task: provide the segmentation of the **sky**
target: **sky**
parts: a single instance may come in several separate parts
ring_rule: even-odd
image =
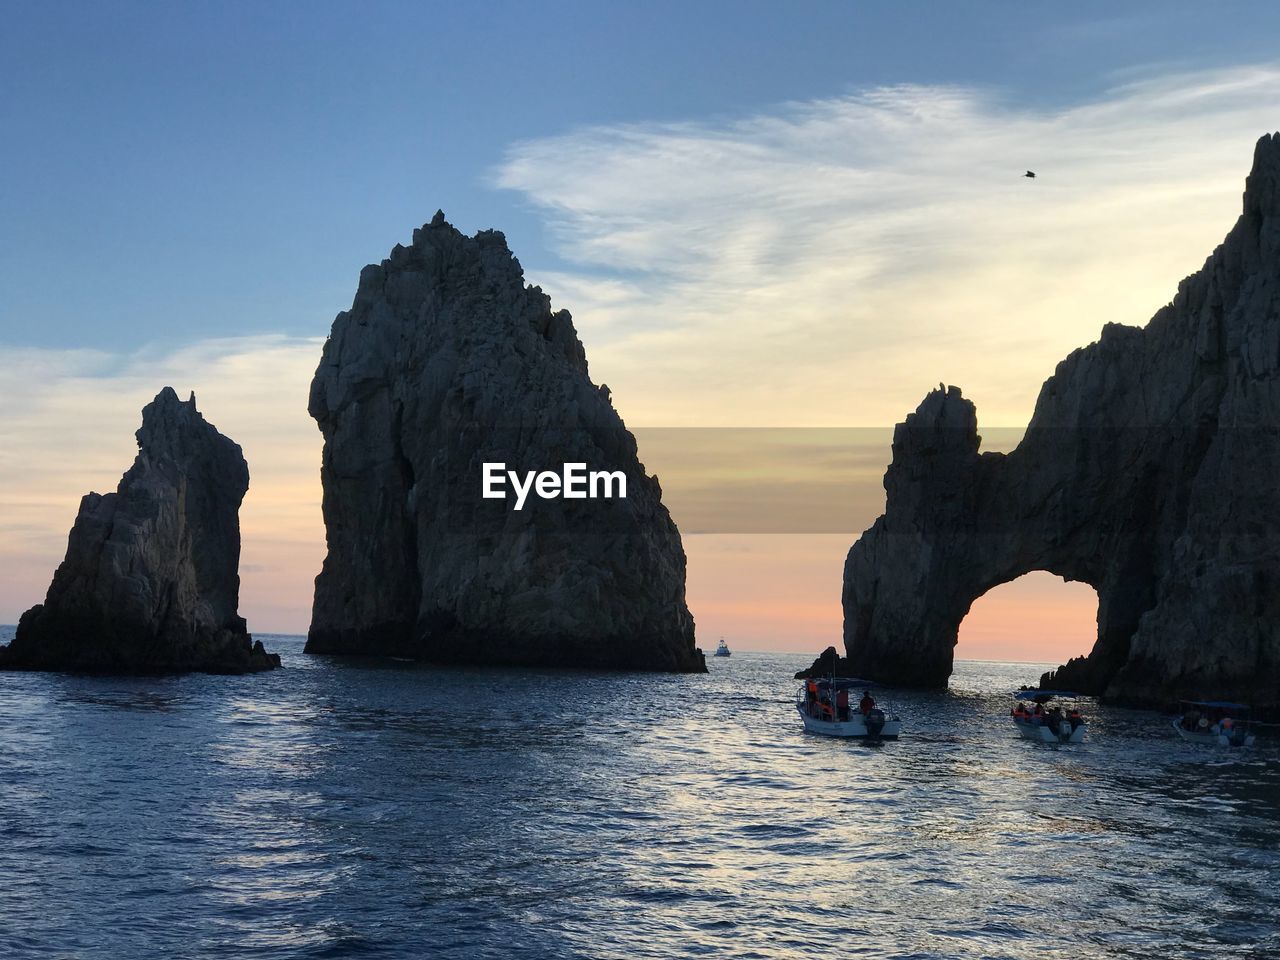
[[[350,304],[359,273],[441,208],[460,229],[502,228],[530,278],[573,314],[597,382],[605,382],[663,485],[689,554],[689,598],[704,648],[724,633],[743,648],[815,650],[840,640],[840,565],[851,541],[880,511],[888,432],[939,382],[958,384],[976,403],[984,437],[1016,436],[1053,365],[1112,321],[1141,325],[1199,265],[1234,222],[1254,140],[1280,125],[1279,7],[1241,2],[1227,18],[1203,3],[935,3],[49,3],[0,3],[0,623],[42,599],[83,493],[112,489],[132,458],[140,408],[165,384],[196,393],[202,412],[245,449],[253,480],[243,510],[242,612],[258,632],[304,632],[323,547],[318,478],[319,434],[305,412],[307,388],[332,317]],[[962,626],[958,657],[1059,661],[1091,647],[1097,603],[1090,588],[1035,573],[982,597]],[[799,445],[828,430],[821,458],[778,460],[750,508],[785,523],[744,526],[707,497],[706,476],[661,440],[672,427],[725,443],[715,476],[733,478],[758,467],[724,431],[765,428]],[[795,491],[808,483],[839,506],[818,518],[794,518]]]

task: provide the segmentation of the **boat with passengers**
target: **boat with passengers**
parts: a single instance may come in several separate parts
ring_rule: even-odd
[[[872,741],[897,739],[901,731],[901,720],[897,715],[888,715],[871,694],[874,683],[862,679],[830,677],[819,679],[807,679],[799,691],[795,705],[807,732],[826,736],[863,739]],[[854,705],[850,699],[859,691],[863,692],[861,698]]]
[[[719,645],[714,652],[714,657],[731,657],[731,652],[727,644],[726,639],[722,636],[719,641]]]
[[[1072,691],[1024,689],[1014,693],[1016,703],[1010,714],[1021,737],[1047,743],[1081,743],[1085,738],[1087,726],[1078,707],[1073,702],[1080,696]]]
[[[1248,714],[1250,708],[1246,705],[1229,701],[1211,700],[1181,700],[1182,713],[1172,721],[1173,730],[1185,741],[1206,745],[1229,747],[1246,747],[1254,745],[1255,737],[1249,728]]]

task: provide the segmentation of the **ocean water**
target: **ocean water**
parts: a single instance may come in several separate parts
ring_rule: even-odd
[[[874,747],[805,735],[792,707],[793,673],[808,657],[739,652],[701,677],[443,669],[393,661],[340,661],[303,656],[300,637],[263,637],[287,668],[263,676],[114,679],[0,673],[0,956],[7,958],[361,957],[624,958],[705,956],[745,958],[1267,958],[1280,956],[1280,754],[1272,744],[1236,756],[1180,743],[1159,714],[1102,708],[1093,711],[1090,743],[1059,748],[1018,740],[1007,718],[1010,689],[1039,675],[1040,666],[960,662],[950,693],[883,693],[907,725],[902,741]]]

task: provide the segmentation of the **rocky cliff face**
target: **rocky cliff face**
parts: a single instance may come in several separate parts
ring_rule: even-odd
[[[1241,217],[1220,247],[1143,329],[1108,324],[1099,341],[1068,356],[1043,386],[1026,437],[1008,456],[979,452],[975,407],[954,387],[933,391],[895,432],[885,514],[852,546],[844,577],[845,643],[850,669],[880,680],[939,687],[949,676],[957,628],[974,599],[996,586],[1037,568],[1093,585],[1099,593],[1098,637],[1091,653],[1043,679],[1127,702],[1152,703],[1183,695],[1228,696],[1268,705],[1280,702],[1280,138],[1280,133],[1258,141]]]
[[[610,403],[607,387],[592,384],[582,346],[567,311],[553,311],[541,289],[528,286],[501,233],[486,231],[468,239],[438,216],[380,264],[364,268],[352,308],[337,316],[312,386],[309,409],[324,435],[322,478],[328,553],[317,582],[307,651],[318,653],[393,654],[437,661],[696,671],[705,669],[684,595],[685,558],[678,532],[661,501],[660,487],[638,460],[635,441]],[[528,499],[519,511],[513,501],[482,498],[482,465],[489,461],[519,472],[561,469],[565,462],[626,474],[626,499]]]
[[[239,447],[206,422],[196,409],[194,396],[184,403],[167,386],[144,410],[136,460],[112,495],[86,494],[70,534],[66,557],[56,572],[44,603],[22,615],[12,644],[0,650],[0,667],[112,673],[166,673],[192,671],[239,673],[279,667],[279,658],[252,642],[238,613],[239,507],[248,487],[248,470]]]

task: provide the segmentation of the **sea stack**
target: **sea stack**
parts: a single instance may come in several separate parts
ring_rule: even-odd
[[[638,460],[636,442],[611,404],[608,388],[591,382],[585,355],[568,311],[554,311],[542,289],[525,285],[522,268],[496,230],[465,237],[439,214],[380,264],[364,267],[351,310],[338,314],[311,387],[309,410],[323,433],[323,506],[328,552],[316,584],[308,653],[391,655],[441,662],[696,672],[706,670],[685,598],[685,557],[678,531],[661,501],[661,487]],[[496,473],[561,472],[568,463],[625,477],[625,497],[573,499],[531,491],[519,508],[510,482],[488,486],[511,494],[505,499],[484,496],[486,470]]]
[[[22,614],[13,643],[0,650],[0,668],[123,674],[149,674],[186,672],[243,673],[279,667],[281,660],[250,639],[238,610],[239,508],[248,487],[248,470],[240,448],[203,419],[192,396],[185,403],[167,386],[143,410],[142,427],[136,432],[139,454],[113,494],[86,494],[70,534],[66,556],[56,572],[44,603]]]
[[[980,452],[975,407],[954,387],[939,387],[895,430],[885,512],[853,546],[846,561],[843,594],[847,670],[891,683],[935,687],[947,683],[958,626],[976,597],[1033,569],[1092,584],[1099,594],[1098,634],[1091,653],[1042,678],[1044,682],[1099,694],[1117,703],[1156,704],[1185,696],[1232,698],[1274,707],[1280,700],[1280,138],[1279,134],[1258,141],[1240,217],[1222,244],[1144,328],[1108,324],[1098,341],[1069,355],[1043,386],[1024,440],[1008,455]]]

